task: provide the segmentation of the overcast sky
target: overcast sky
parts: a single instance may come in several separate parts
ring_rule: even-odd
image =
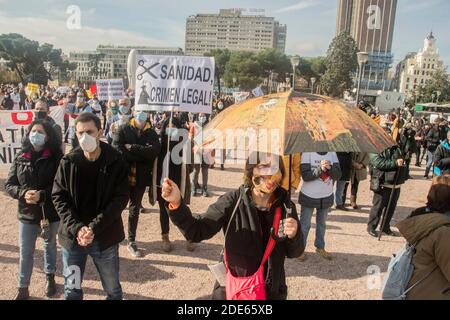
[[[32,1],[0,0],[0,33],[19,33],[31,39],[52,44],[68,53],[71,51],[94,50],[98,44],[133,45],[184,47],[186,18],[190,15],[201,13],[217,13],[220,8],[258,8],[265,9],[265,14],[276,18],[279,22],[288,26],[286,53],[307,56],[324,55],[330,42],[335,35],[337,8],[338,0],[239,0],[216,1],[210,0],[166,0],[162,1],[146,0],[112,0],[108,1],[88,0],[46,0]],[[399,0],[395,29],[393,51],[396,63],[409,52],[417,51],[422,47],[424,38],[432,29],[437,39],[441,55],[446,65],[450,65],[450,18],[450,0]],[[67,28],[66,23],[69,17],[67,10],[72,4],[81,8],[81,30],[71,30]]]

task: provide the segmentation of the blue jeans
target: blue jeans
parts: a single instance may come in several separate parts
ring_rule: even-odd
[[[35,250],[37,237],[39,236],[40,226],[36,224],[31,224],[19,222],[19,245],[20,249],[19,270],[19,288],[29,288],[33,267]],[[50,236],[48,240],[43,240],[44,250],[44,272],[47,274],[56,274],[56,263],[57,247],[56,238],[59,222],[50,223]]]
[[[316,209],[316,230],[315,247],[319,249],[325,249],[325,242],[326,222],[327,218],[330,208],[323,209]],[[311,226],[311,220],[314,212],[314,208],[310,208],[302,206],[301,209],[300,224],[303,235],[305,247],[307,243],[307,239]]]
[[[75,243],[70,252],[63,248],[62,250],[63,256],[63,263],[65,283],[64,284],[64,292],[65,300],[83,300],[83,291],[81,287],[87,259],[88,255],[92,257],[93,261],[100,276],[103,288],[107,294],[107,300],[122,300],[123,295],[119,279],[119,262],[118,245],[115,245],[101,252],[98,242],[95,241],[87,247],[82,247]]]
[[[336,183],[335,200],[335,204],[338,206],[340,206],[344,204],[343,201],[344,198],[343,198],[345,187],[347,183],[347,181],[337,181]]]
[[[428,176],[431,170],[433,163],[434,153],[430,152],[429,150],[426,151],[427,159],[426,168],[425,172],[425,176]]]

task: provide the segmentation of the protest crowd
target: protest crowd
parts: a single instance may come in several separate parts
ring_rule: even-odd
[[[36,240],[43,237],[46,282],[45,293],[49,298],[56,294],[55,273],[64,273],[64,298],[70,300],[83,299],[83,288],[71,285],[76,268],[83,279],[87,256],[92,257],[108,299],[119,300],[123,298],[119,274],[119,244],[125,240],[131,258],[142,258],[139,242],[139,217],[149,209],[142,206],[143,197],[148,197],[151,204],[159,207],[161,249],[168,254],[174,248],[169,236],[170,222],[178,228],[186,239],[185,248],[190,253],[199,250],[197,244],[221,232],[226,235],[222,259],[227,275],[226,285],[219,277],[213,287],[212,299],[242,299],[253,297],[252,293],[230,289],[240,277],[260,276],[254,290],[257,298],[276,300],[287,299],[288,287],[286,282],[285,259],[296,259],[300,264],[309,258],[304,252],[308,238],[312,236],[317,255],[327,261],[335,258],[326,245],[327,218],[332,210],[350,211],[358,209],[358,194],[362,180],[369,180],[373,201],[367,221],[367,237],[404,237],[408,243],[415,244],[416,254],[412,260],[415,268],[407,287],[414,287],[404,295],[406,299],[450,299],[450,127],[447,119],[416,116],[413,106],[407,104],[384,115],[363,101],[357,105],[398,143],[378,154],[343,152],[307,152],[295,155],[291,160],[271,154],[257,153],[255,164],[247,160],[243,173],[243,184],[237,189],[226,193],[200,215],[191,213],[190,204],[200,197],[211,197],[208,181],[210,171],[217,166],[226,171],[226,159],[230,157],[230,150],[206,150],[198,138],[208,124],[237,102],[232,95],[216,94],[212,101],[212,114],[183,112],[142,111],[136,108],[135,90],[127,89],[120,99],[100,100],[92,88],[86,89],[76,87],[56,88],[41,86],[32,90],[22,85],[0,84],[0,111],[32,111],[34,117],[23,136],[5,183],[6,192],[18,202],[20,256],[16,300],[29,300]],[[424,169],[424,179],[430,179],[427,204],[413,211],[409,217],[395,226],[391,224],[403,186],[412,176],[409,168],[413,166]],[[199,161],[177,163],[172,157],[181,141],[182,130],[188,138],[181,153]],[[58,108],[63,111],[62,123],[53,120],[50,113]],[[63,270],[57,270],[57,245],[61,245]],[[129,213],[126,231],[122,220],[122,213],[126,209]],[[290,194],[298,193],[297,203],[301,209],[298,213]],[[315,234],[310,235],[313,215],[316,215]],[[400,233],[390,228],[397,227]]]

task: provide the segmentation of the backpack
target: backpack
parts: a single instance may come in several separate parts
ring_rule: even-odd
[[[416,248],[418,241],[414,244],[407,244],[391,258],[385,278],[385,281],[382,288],[382,300],[405,300],[408,293],[414,288],[430,276],[437,268],[437,266],[429,273],[424,277],[408,288],[406,288],[414,272],[414,266],[412,262],[413,257],[416,252]]]

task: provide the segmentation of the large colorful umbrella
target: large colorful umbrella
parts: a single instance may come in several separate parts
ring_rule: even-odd
[[[281,155],[287,155],[304,152],[356,152],[379,153],[397,143],[375,122],[363,112],[357,108],[347,106],[342,102],[326,97],[291,91],[251,99],[243,103],[231,106],[214,118],[206,127],[203,134],[203,148],[233,149],[250,151],[271,152]]]

